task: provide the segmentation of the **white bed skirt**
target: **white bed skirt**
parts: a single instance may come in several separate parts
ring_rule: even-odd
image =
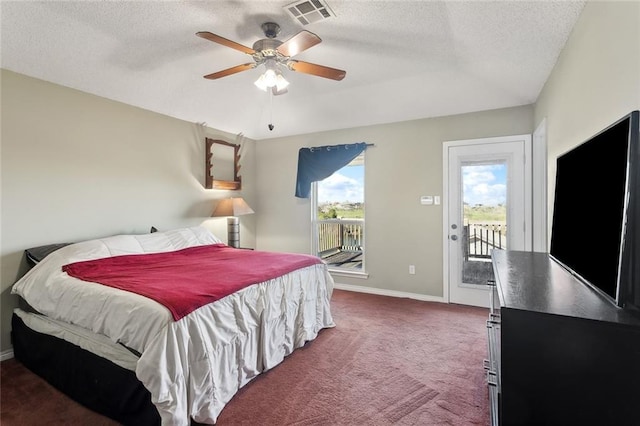
[[[214,424],[221,411],[239,389],[262,372],[275,367],[297,348],[316,338],[321,329],[334,326],[329,304],[333,287],[333,281],[324,264],[311,266],[263,283],[252,286],[199,309],[178,321],[171,323],[142,354],[136,370],[137,376],[152,394],[152,400],[161,415],[163,425],[189,426],[189,417],[200,423]]]

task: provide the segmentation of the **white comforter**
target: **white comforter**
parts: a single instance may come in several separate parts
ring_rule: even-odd
[[[79,261],[128,254],[153,253],[221,242],[203,226],[142,235],[123,235],[83,242],[64,247],[47,256],[13,286],[12,293],[19,295],[38,311],[54,319],[77,325],[109,338],[141,353],[136,369],[136,375],[150,392],[165,425],[190,425],[189,417],[200,423],[214,423],[223,408],[241,387],[260,373],[277,365],[295,349],[314,339],[321,329],[334,326],[329,303],[334,283],[324,264],[307,267],[275,279],[254,285],[200,308],[176,322],[167,308],[151,299],[132,293],[70,277],[60,269],[65,264]]]

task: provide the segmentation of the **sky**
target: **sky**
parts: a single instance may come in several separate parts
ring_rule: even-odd
[[[336,172],[331,176],[318,183],[318,203],[333,201],[337,201],[342,202],[346,201],[353,202],[364,202],[364,166],[359,165],[357,166],[347,166]]]
[[[473,206],[478,204],[493,205],[506,204],[506,164],[495,164],[493,165],[471,165],[463,166],[462,170],[463,186],[463,202]]]

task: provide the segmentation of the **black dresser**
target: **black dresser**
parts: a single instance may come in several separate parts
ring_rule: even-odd
[[[491,405],[492,424],[505,426],[514,425],[611,426],[640,425],[640,315],[617,307],[589,286],[572,275],[544,253],[494,250],[492,257],[495,280],[491,294],[491,312],[488,322],[489,357],[485,362]]]

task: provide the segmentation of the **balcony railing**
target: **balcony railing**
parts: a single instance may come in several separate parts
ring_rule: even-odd
[[[491,252],[494,248],[503,249],[507,249],[507,225],[504,223],[473,223],[464,225],[463,232],[463,240],[464,260],[469,260],[469,258],[489,259],[491,256]]]
[[[361,267],[363,250],[364,232],[364,219],[328,219],[317,221],[318,233],[318,256],[322,257],[329,265],[338,266]]]
[[[318,256],[322,257],[330,266],[345,267],[361,267],[364,236],[364,219],[329,219],[317,221],[318,233]],[[506,249],[507,239],[507,226],[503,223],[492,224],[484,223],[465,224],[463,231],[464,260],[475,259],[490,259],[492,249],[497,248]]]

